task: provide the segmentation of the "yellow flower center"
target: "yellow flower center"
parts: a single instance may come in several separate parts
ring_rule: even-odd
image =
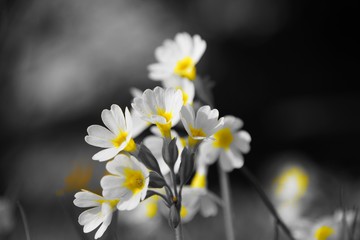
[[[127,132],[123,132],[121,130],[117,137],[112,140],[112,145],[113,143],[114,147],[118,148],[122,143],[126,141],[126,138],[128,134]]]
[[[171,130],[172,122],[171,124],[172,117],[173,117],[171,112],[167,112],[163,109],[159,108],[157,110],[157,114],[165,118],[167,122],[167,123],[164,124],[156,123],[156,125],[160,131],[163,136],[167,138],[171,138]]]
[[[276,193],[278,196],[280,195],[284,196],[290,200],[296,200],[304,195],[308,187],[309,181],[308,175],[300,168],[298,167],[293,167],[289,169],[284,171],[275,181],[277,184]]]
[[[158,196],[155,196],[151,197],[155,199],[152,200],[152,199],[147,202],[146,205],[146,215],[148,218],[152,218],[156,216],[158,211],[158,206],[157,202]]]
[[[172,119],[172,113],[170,112],[165,112],[167,111],[161,108],[157,108],[157,114],[165,118],[166,120],[166,122],[170,122]]]
[[[130,140],[124,149],[125,151],[130,152],[134,152],[136,149],[136,145],[135,141],[131,138]]]
[[[197,172],[196,172],[191,182],[191,187],[196,188],[204,188],[206,187],[207,179],[206,181],[206,176],[204,174],[200,174]]]
[[[214,136],[215,139],[213,143],[213,146],[219,148],[229,149],[230,146],[233,141],[233,136],[231,131],[230,128],[223,128],[215,133]]]
[[[316,240],[327,240],[328,238],[329,237],[335,233],[334,229],[328,226],[322,226],[318,228],[317,229],[315,232],[314,236]]]
[[[189,95],[180,87],[176,87],[177,90],[181,90],[183,98],[183,105],[186,105],[189,99]]]
[[[111,209],[114,209],[120,200],[118,199],[107,200],[105,199],[101,199],[96,201],[101,204],[106,203],[108,203],[110,205]]]
[[[196,77],[196,70],[194,62],[192,58],[188,56],[178,61],[174,69],[174,73],[182,77],[187,78],[190,80],[194,80]]]
[[[180,216],[181,218],[185,218],[188,214],[188,212],[187,208],[182,205],[181,208],[180,212]]]
[[[182,146],[185,147],[186,147],[187,143],[185,138],[181,137],[179,139]]]
[[[199,129],[193,128],[190,124],[189,128],[190,126],[191,135],[193,138],[196,137],[206,137],[206,133],[204,133],[204,132],[200,127]]]
[[[144,188],[145,182],[145,178],[141,170],[136,170],[129,168],[125,168],[124,170],[125,180],[123,184],[123,187],[125,187],[133,192],[133,194],[137,194],[139,192]]]

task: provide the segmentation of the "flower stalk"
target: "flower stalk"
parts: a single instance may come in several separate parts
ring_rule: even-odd
[[[221,168],[220,164],[218,165],[219,173],[219,177],[221,192],[223,203],[224,215],[223,213],[225,226],[226,238],[228,240],[235,240],[235,236],[233,224],[232,209],[230,191],[229,175]]]
[[[181,220],[179,224],[175,229],[175,236],[176,240],[183,240],[183,233]]]
[[[266,194],[257,180],[249,170],[244,166],[241,169],[245,177],[251,182],[255,189],[258,193],[260,197],[263,202],[275,219],[276,222],[279,227],[285,232],[289,239],[294,240],[296,239],[293,237],[291,232],[284,222],[282,220],[277,212],[275,208]]]

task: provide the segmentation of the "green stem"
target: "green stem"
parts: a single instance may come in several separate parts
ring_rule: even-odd
[[[179,224],[175,229],[175,236],[176,240],[183,240],[183,232],[181,220]]]
[[[21,216],[24,226],[26,238],[26,240],[30,240],[31,239],[30,236],[28,224],[25,212],[22,206],[18,200],[17,203]]]
[[[283,228],[282,229],[287,235],[291,240],[295,240],[295,238],[293,237],[291,232],[284,222],[282,220],[278,214],[275,208],[267,196],[255,177],[252,174],[244,165],[241,169],[246,178],[252,183],[255,189],[258,193],[263,202],[275,219],[279,227]]]
[[[230,187],[229,178],[228,174],[224,171],[222,169],[220,165],[220,163],[218,166],[220,182],[221,193],[223,202],[224,215],[223,213],[224,219],[226,238],[228,240],[235,240],[235,236],[233,224],[232,211],[231,199],[230,192]]]

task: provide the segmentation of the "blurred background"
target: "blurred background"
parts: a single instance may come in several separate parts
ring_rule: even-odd
[[[98,149],[85,143],[86,128],[92,124],[101,124],[100,112],[115,102],[123,108],[131,104],[130,86],[144,90],[159,84],[147,78],[147,65],[155,62],[154,51],[166,38],[173,38],[177,32],[187,32],[200,35],[207,43],[207,49],[198,66],[198,73],[211,79],[215,84],[213,91],[216,106],[222,115],[235,115],[244,121],[244,129],[252,135],[251,152],[245,156],[245,163],[271,197],[273,180],[284,166],[293,165],[302,166],[308,171],[310,192],[304,202],[302,214],[314,218],[331,213],[342,204],[352,207],[360,203],[359,146],[360,126],[359,51],[358,22],[359,2],[351,0],[340,1],[230,0],[217,1],[195,0],[174,1],[76,0],[3,0],[0,4],[0,126],[1,137],[0,168],[0,237],[13,240],[26,239],[17,203],[21,204],[26,214],[32,239],[85,239],[77,222],[79,211],[72,206],[73,193],[83,187],[95,191],[99,189],[99,182],[105,171],[104,164],[92,161],[91,157]],[[271,217],[252,187],[238,170],[230,174],[237,238],[249,240],[266,239],[274,232]],[[191,223],[184,226],[187,239],[217,239],[223,236],[221,210],[217,216],[205,219],[198,215]],[[119,239],[142,239],[136,229],[118,228]],[[217,171],[215,166],[210,169],[209,188],[218,194]],[[171,233],[166,221],[161,224],[165,231],[158,231],[151,239],[171,239]]]

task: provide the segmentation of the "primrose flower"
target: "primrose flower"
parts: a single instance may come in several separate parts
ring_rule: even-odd
[[[181,110],[181,118],[183,125],[189,136],[189,145],[194,146],[203,140],[210,137],[213,133],[217,131],[223,124],[224,118],[218,119],[219,113],[217,109],[211,110],[210,106],[206,105],[199,108],[196,115],[193,107],[189,105],[185,105]]]
[[[112,213],[116,210],[116,206],[120,200],[116,198],[114,199],[108,199],[94,193],[84,190],[75,194],[75,198],[73,202],[77,207],[86,208],[91,208],[86,210],[80,214],[78,220],[79,224],[84,226],[83,228],[84,234],[92,231],[101,225],[97,231],[95,235],[95,239],[100,238],[104,233],[110,224],[112,220]]]
[[[310,236],[306,239],[317,240],[343,240],[346,232],[349,234],[349,230],[354,223],[356,215],[356,212],[353,210],[349,210],[345,211],[338,209],[333,214],[326,216],[321,217],[312,223],[312,227],[310,230]],[[358,233],[355,233],[354,239],[359,239]]]
[[[93,167],[90,165],[84,165],[77,162],[75,166],[71,171],[68,176],[66,176],[64,180],[65,186],[61,189],[56,192],[57,195],[60,196],[64,195],[65,193],[78,191],[77,190],[79,189],[86,188],[91,179],[93,172]]]
[[[187,79],[181,78],[175,78],[167,81],[164,81],[163,84],[165,88],[173,88],[178,89],[182,91],[183,101],[183,105],[192,104],[195,96],[195,86],[193,82]]]
[[[218,208],[217,204],[221,204],[221,200],[212,192],[204,188],[200,188],[187,185],[183,187],[182,196],[182,205],[180,211],[180,216],[184,224],[191,221],[198,212],[204,217],[209,217],[214,216],[218,213]]]
[[[85,141],[89,144],[97,147],[106,148],[95,154],[91,159],[101,161],[106,161],[113,158],[120,152],[124,150],[125,151],[131,152],[136,150],[136,145],[132,137],[132,119],[128,108],[125,109],[125,117],[123,112],[119,106],[113,103],[110,110],[106,109],[102,110],[101,116],[102,120],[107,128],[99,125],[91,125],[87,130],[88,134],[85,138]]]
[[[180,211],[180,217],[182,218],[182,222],[186,223],[192,220],[195,215],[199,212],[204,217],[208,217],[215,216],[218,211],[218,205],[222,205],[220,198],[213,193],[207,189],[207,178],[208,166],[206,162],[201,159],[197,158],[196,163],[196,171],[194,176],[191,181],[190,185],[183,186],[182,197],[182,205]]]
[[[142,119],[140,115],[139,115],[132,107],[130,111],[132,118],[133,125],[132,132],[133,138],[135,138],[138,136],[149,127],[152,124]],[[139,89],[133,87],[133,88],[130,89],[130,92],[134,99],[136,97],[141,97],[143,92]]]
[[[168,174],[170,171],[170,169],[163,159],[162,153],[163,139],[161,136],[161,134],[157,128],[151,126],[150,131],[155,135],[151,135],[147,136],[143,139],[143,143],[148,147],[154,156],[157,160],[161,171],[164,176]],[[186,144],[185,140],[179,136],[177,132],[171,129],[171,133],[172,137],[176,137],[177,139],[176,144],[178,149],[179,155],[174,167],[175,174],[176,173],[177,173],[179,169],[181,160],[181,153],[184,148]]]
[[[143,93],[141,97],[136,97],[133,102],[132,106],[137,113],[146,121],[156,125],[159,129],[163,136],[167,138],[171,138],[171,127],[176,125],[180,119],[179,115],[181,108],[183,105],[183,98],[181,90],[175,90],[174,88],[170,88],[164,89],[160,87],[155,87],[154,90],[147,89]]]
[[[244,123],[238,118],[231,116],[224,116],[224,124],[218,128],[216,132],[212,136],[213,141],[203,141],[199,148],[199,154],[205,155],[203,159],[207,159],[208,163],[211,164],[215,162],[218,159],[223,170],[228,172],[233,170],[235,168],[241,168],[244,162],[243,158],[242,153],[247,153],[250,149],[250,145],[251,137],[246,131],[240,130]]]
[[[276,195],[280,201],[285,202],[292,202],[296,201],[306,194],[308,188],[309,182],[309,177],[305,170],[300,167],[296,166],[292,166],[283,170],[279,176],[275,180],[276,187],[275,191]]]
[[[121,154],[117,156],[116,155],[115,159],[107,163],[106,166],[107,171],[113,175],[107,175],[102,178],[100,183],[103,189],[103,195],[110,198],[117,198],[121,200],[116,207],[120,210],[131,210],[135,208],[141,201],[145,199],[148,187],[149,181],[149,170],[140,162],[134,157],[130,155]]]
[[[175,78],[186,78],[190,80],[195,80],[196,76],[196,65],[204,53],[206,48],[206,43],[199,35],[195,35],[192,37],[187,33],[179,33],[175,35],[175,40],[170,40],[168,39],[164,41],[162,46],[158,47],[155,51],[155,56],[158,63],[155,63],[148,66],[149,74],[149,78],[153,80],[159,80],[164,81]]]
[[[160,197],[158,195],[154,195],[142,201],[141,201],[138,207],[130,211],[126,211],[122,212],[119,216],[119,221],[121,221],[129,225],[134,225],[139,228],[139,224],[143,225],[144,224],[149,224],[153,226],[152,222],[155,220],[156,221],[160,220],[161,215],[159,213],[159,204],[162,204],[161,201]]]

